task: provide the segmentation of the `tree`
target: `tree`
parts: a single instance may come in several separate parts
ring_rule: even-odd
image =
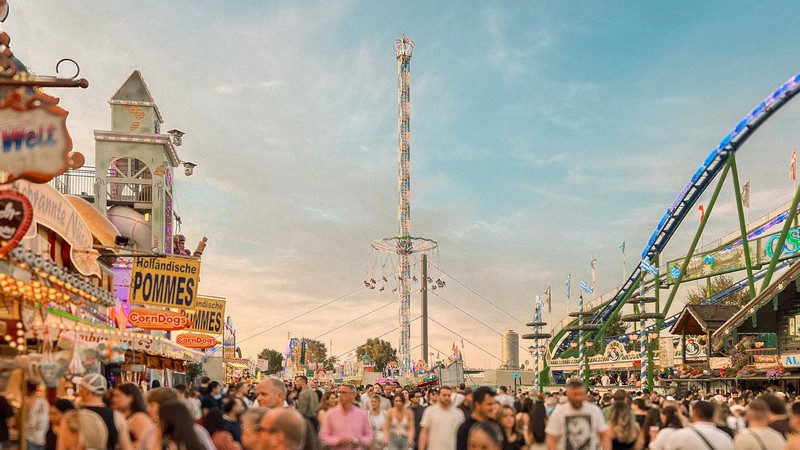
[[[266,371],[264,371],[264,374],[269,375],[275,374],[283,369],[283,354],[273,349],[265,348],[258,354],[257,358],[266,360],[268,365]]]
[[[710,290],[712,298],[716,294],[732,287],[735,283],[732,277],[721,275],[711,279],[711,286]],[[718,302],[719,305],[726,305],[741,306],[750,300],[748,289],[742,289],[737,292],[726,297]],[[686,300],[686,304],[697,304],[707,299],[707,287],[706,283],[702,283],[702,285],[691,291],[687,294]]]
[[[366,354],[375,365],[376,370],[381,372],[389,362],[397,359],[397,350],[393,348],[389,342],[376,338],[374,339],[367,339],[366,343],[357,348],[356,355],[359,360]]]
[[[186,373],[187,381],[189,385],[193,385],[195,380],[204,374],[205,370],[203,369],[201,364],[192,362],[186,364]]]
[[[604,336],[611,337],[620,336],[626,333],[628,326],[626,323],[621,320],[621,313],[614,316],[614,320],[610,322]]]
[[[323,365],[324,369],[331,371],[335,369],[336,358],[332,356],[328,357],[328,350],[325,344],[321,341],[310,339],[302,339],[306,344],[306,363]]]

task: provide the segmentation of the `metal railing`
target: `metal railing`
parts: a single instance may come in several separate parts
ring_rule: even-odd
[[[79,196],[86,199],[95,197],[95,168],[91,167],[86,167],[75,170],[70,170],[54,178],[49,183],[63,194]]]

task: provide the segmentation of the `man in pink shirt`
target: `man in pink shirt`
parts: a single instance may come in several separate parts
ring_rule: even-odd
[[[356,387],[351,384],[342,384],[338,390],[340,404],[328,411],[319,436],[322,443],[326,445],[332,450],[348,450],[366,448],[373,442],[373,435],[367,414],[364,410],[355,407],[354,402],[356,394]]]

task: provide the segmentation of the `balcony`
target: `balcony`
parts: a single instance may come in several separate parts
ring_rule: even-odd
[[[95,168],[91,167],[86,167],[75,170],[69,170],[63,174],[51,179],[50,184],[63,194],[78,196],[91,203],[94,203],[95,191]]]

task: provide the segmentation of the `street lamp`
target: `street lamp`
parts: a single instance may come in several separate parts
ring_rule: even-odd
[[[629,338],[631,342],[637,342],[639,339],[639,334],[637,333],[633,333],[629,335]]]
[[[536,347],[532,345],[528,347],[528,351],[532,357],[533,356],[534,356],[536,351]]]
[[[648,335],[649,340],[653,341],[658,339],[660,335],[658,332],[649,332]]]
[[[547,350],[547,347],[544,345],[540,345],[538,351],[539,349],[539,353],[543,355],[546,354]]]

